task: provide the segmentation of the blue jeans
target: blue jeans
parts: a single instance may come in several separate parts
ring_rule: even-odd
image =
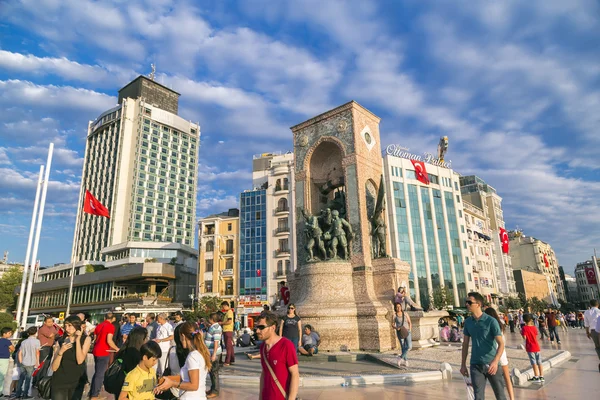
[[[485,394],[486,380],[489,380],[491,386],[497,400],[506,400],[504,389],[505,385],[502,368],[499,366],[495,375],[490,375],[487,371],[488,366],[479,364],[471,365],[470,366],[470,374],[475,396],[475,400],[485,400]]]
[[[102,388],[104,379],[105,373],[109,365],[110,356],[94,356],[95,366],[95,370],[90,389],[89,397],[98,397]]]
[[[554,342],[555,336],[557,341],[561,341],[560,340],[558,333],[556,329],[556,327],[549,326],[550,340]]]
[[[402,352],[400,357],[405,360],[407,360],[407,357],[408,351],[412,349],[412,334],[410,331],[408,336],[404,339],[400,339],[400,331],[396,331],[398,340],[399,340]]]
[[[28,366],[20,365],[20,370],[21,370],[20,374],[17,388],[16,393],[16,397],[23,397],[28,396],[29,391],[31,383],[32,375],[33,371],[35,370],[35,366]]]

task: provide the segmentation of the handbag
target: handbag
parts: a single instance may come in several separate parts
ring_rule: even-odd
[[[39,396],[43,399],[47,400],[51,399],[52,376],[46,376],[42,378],[41,378],[38,383],[37,385],[37,389]]]
[[[166,400],[178,400],[185,391],[175,388],[170,388],[170,389],[159,394],[155,394],[155,399]],[[172,372],[170,366],[170,356],[171,350],[176,346],[174,346],[169,349],[167,356],[165,368],[162,374],[162,377],[171,376]]]
[[[280,392],[285,399],[287,399],[287,394],[283,388],[281,384],[277,378],[266,356],[266,346],[267,345],[263,346],[263,354],[261,355],[263,359],[264,359],[272,378],[274,381]]]
[[[404,326],[405,316],[405,315],[403,310],[402,326],[401,326],[399,331],[399,335],[401,339],[405,339],[408,337],[409,333],[408,329]]]

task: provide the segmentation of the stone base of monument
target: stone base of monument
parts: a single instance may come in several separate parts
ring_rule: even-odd
[[[412,345],[413,349],[418,349],[436,346],[440,344],[440,330],[438,324],[439,319],[450,315],[445,311],[432,311],[428,312],[418,311],[410,312],[409,310],[408,315],[410,316],[412,324]]]
[[[392,299],[399,282],[407,279],[409,268],[407,264],[399,260],[389,259],[374,260],[372,268],[361,267],[353,268],[350,261],[338,260],[305,264],[296,271],[291,279],[288,278],[292,302],[296,305],[298,314],[301,318],[303,324],[311,324],[321,336],[320,351],[348,351],[352,350],[385,351],[398,347],[395,333],[391,326],[392,316]]]

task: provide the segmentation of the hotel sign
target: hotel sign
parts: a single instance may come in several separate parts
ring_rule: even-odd
[[[404,147],[395,144],[391,144],[386,147],[385,153],[392,156],[411,160],[422,161],[426,163],[449,169],[451,168],[451,161],[441,161],[432,154],[430,153],[424,153],[423,156],[417,155],[409,152],[409,148]]]

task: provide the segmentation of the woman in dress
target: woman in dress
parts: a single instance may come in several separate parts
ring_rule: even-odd
[[[71,316],[65,319],[64,327],[65,333],[55,346],[55,355],[53,359],[51,367],[54,372],[52,377],[51,396],[52,400],[71,400],[78,385],[80,378],[85,372],[85,362],[91,343],[91,339],[82,330],[82,322],[80,318],[76,316]]]
[[[295,348],[300,348],[300,341],[302,337],[301,319],[295,312],[295,306],[293,303],[289,303],[287,309],[287,315],[283,318],[281,320],[279,328],[279,335],[288,339],[297,347]]]
[[[398,366],[401,367],[401,366],[408,367],[407,355],[409,351],[412,347],[412,337],[411,335],[412,323],[408,314],[404,311],[402,305],[399,303],[395,303],[395,309],[396,313],[394,318],[393,327],[396,331],[397,337],[400,343],[401,348],[402,352],[398,360]],[[402,329],[404,328],[408,331],[408,335],[403,338],[401,332],[406,330]]]
[[[500,360],[499,364],[502,368],[505,382],[507,390],[509,396],[509,400],[514,400],[514,390],[512,384],[510,373],[508,365],[508,360],[506,354],[506,350],[504,350]],[[485,308],[485,313],[496,319],[500,325],[502,332],[502,336],[505,343],[507,342],[504,336],[505,325],[500,323],[500,319],[495,309],[491,307]],[[498,345],[494,343],[495,347]]]
[[[158,393],[174,388],[180,389],[180,400],[205,400],[207,396],[205,391],[207,374],[215,360],[211,360],[210,354],[204,342],[201,334],[196,334],[194,326],[191,322],[180,323],[179,336],[183,346],[190,351],[183,366],[180,371],[180,375],[175,375],[162,378],[159,382],[159,386],[154,390]]]

